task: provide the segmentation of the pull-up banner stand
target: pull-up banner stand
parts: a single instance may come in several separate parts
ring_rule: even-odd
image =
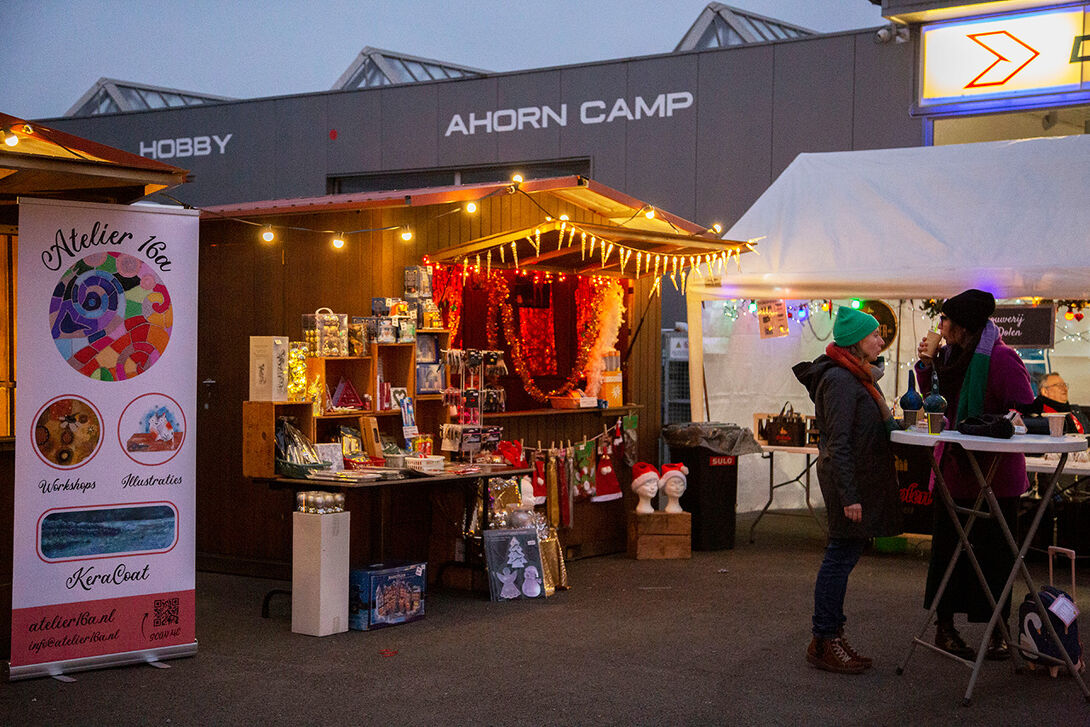
[[[198,213],[170,208],[24,199],[19,202],[16,438],[12,625],[9,677],[14,680],[195,654],[195,439]]]

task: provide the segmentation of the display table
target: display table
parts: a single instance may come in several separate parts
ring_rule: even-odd
[[[971,668],[971,676],[962,702],[968,706],[986,654],[988,641],[997,623],[1010,649],[1015,670],[1020,671],[1024,666],[1018,643],[1012,639],[1006,625],[1001,618],[1001,605],[1010,594],[1016,577],[1020,574],[1035,601],[1036,607],[1051,638],[1059,646],[1062,661],[1040,654],[1041,660],[1066,666],[1089,702],[1090,692],[1069,656],[1063,648],[1024,560],[1069,454],[1086,448],[1085,437],[1052,437],[1041,435],[1017,435],[1009,440],[966,435],[951,430],[934,435],[918,431],[896,431],[891,434],[891,442],[928,448],[937,490],[958,535],[959,541],[934,597],[933,604],[896,673],[903,674],[916,646],[921,645]],[[939,649],[922,638],[931,623],[959,558],[964,551],[993,609],[973,663]],[[1034,516],[1021,544],[1016,542],[991,486],[998,457],[985,476],[976,458],[976,452],[1033,454],[1060,453],[1059,459],[1053,466],[1048,484],[1035,511]],[[997,602],[993,596],[967,537],[977,517],[994,518],[1002,531],[1016,560]],[[981,490],[972,508],[963,508],[955,504],[942,476],[935,450],[939,444],[961,447],[965,452]],[[958,517],[958,513],[970,515],[963,529]],[[988,509],[980,509],[983,502]]]
[[[776,490],[789,485],[796,484],[803,488],[806,499],[806,504],[810,514],[824,533],[828,532],[825,524],[813,509],[810,499],[811,488],[810,479],[810,473],[812,468],[817,461],[818,448],[814,446],[783,446],[761,444],[762,457],[767,459],[769,463],[769,498],[750,528],[749,543],[755,543],[755,528],[766,513],[770,514],[796,516],[802,513],[780,512],[773,511],[769,513],[769,509],[773,503]],[[804,454],[805,458],[805,466],[795,477],[779,483],[775,483],[774,459],[776,453]]]
[[[388,525],[386,516],[390,511],[390,497],[394,489],[421,486],[462,486],[466,505],[463,532],[468,532],[475,520],[482,530],[487,528],[487,513],[481,508],[475,509],[469,506],[476,498],[481,487],[488,488],[486,481],[492,477],[512,477],[532,474],[533,469],[491,465],[479,465],[481,471],[462,474],[443,473],[432,475],[412,472],[401,478],[369,480],[358,482],[333,481],[320,479],[278,477],[252,478],[256,482],[273,489],[289,489],[295,492],[314,490],[340,491],[369,490],[376,491],[382,503],[369,522],[364,524],[369,528],[372,540],[378,547],[378,560],[386,560],[385,545]],[[266,594],[262,606],[262,616],[268,619],[270,598],[277,594],[288,595],[292,592],[285,589],[272,589]],[[477,563],[471,562],[470,554],[474,552],[466,542],[466,561],[458,564],[483,568],[483,560]],[[436,563],[438,577],[445,567],[456,563]],[[361,527],[362,520],[352,520],[352,527]],[[487,508],[487,488],[484,496],[482,501]]]

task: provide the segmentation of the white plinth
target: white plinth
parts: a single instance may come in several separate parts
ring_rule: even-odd
[[[349,581],[349,535],[350,513],[311,514],[295,511],[293,516],[292,609],[292,632],[315,636],[322,636],[348,631]]]

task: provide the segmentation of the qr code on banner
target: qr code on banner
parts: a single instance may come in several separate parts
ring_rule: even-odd
[[[154,623],[155,628],[179,623],[179,598],[173,598],[171,599],[157,599],[154,603],[155,616]]]

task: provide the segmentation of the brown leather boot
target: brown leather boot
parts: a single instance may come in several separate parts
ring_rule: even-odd
[[[935,639],[935,645],[942,650],[966,660],[974,660],[976,655],[973,649],[966,644],[952,623],[947,623],[940,621],[937,625]]]
[[[853,658],[845,648],[842,638],[822,639],[814,636],[807,650],[807,661],[817,668],[835,673],[850,674],[860,674],[867,668],[864,664]]]
[[[865,668],[871,668],[873,665],[873,660],[858,653],[845,637],[843,629],[838,632],[838,637],[842,643],[843,647],[854,660],[864,665]]]

